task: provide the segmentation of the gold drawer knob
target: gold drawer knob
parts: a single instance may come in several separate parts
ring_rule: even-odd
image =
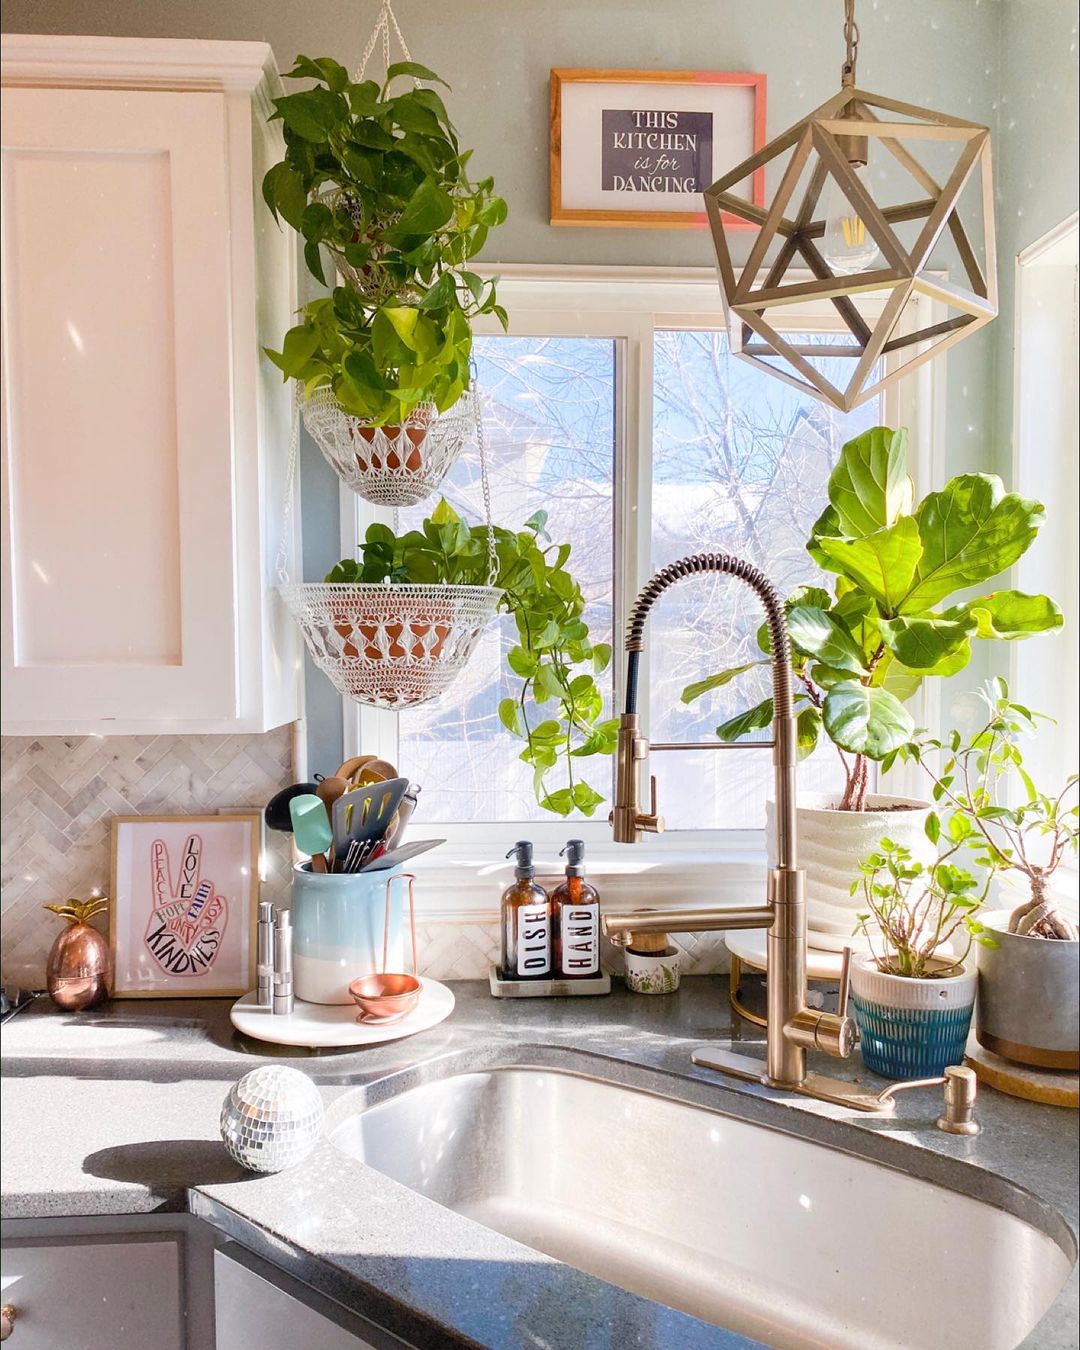
[[[4,1304],[0,1310],[0,1341],[5,1341],[12,1335],[16,1318],[16,1307],[11,1304]]]

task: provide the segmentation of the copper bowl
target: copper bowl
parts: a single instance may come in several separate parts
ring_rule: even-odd
[[[392,973],[388,974],[373,974],[355,979],[348,986],[350,995],[360,1010],[357,1020],[361,1022],[385,1022],[402,1018],[414,1010],[418,1004],[422,988],[420,980],[414,976],[403,974]]]

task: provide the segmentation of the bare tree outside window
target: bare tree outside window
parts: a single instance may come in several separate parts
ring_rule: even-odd
[[[760,564],[783,591],[818,576],[803,544],[825,501],[826,482],[844,441],[881,419],[875,402],[846,417],[733,358],[722,331],[662,330],[654,334],[651,567],[656,568],[692,552],[725,550]],[[596,641],[611,641],[615,574],[614,487],[616,466],[617,340],[608,338],[483,336],[475,340],[479,384],[483,392],[494,519],[504,527],[522,523],[537,509],[547,510],[552,538],[572,544],[571,568],[589,598],[588,621]],[[398,764],[424,786],[424,817],[433,823],[553,820],[534,801],[530,769],[518,759],[520,747],[502,728],[497,715],[498,700],[516,692],[503,658],[513,639],[513,623],[505,618],[488,633],[447,699],[400,715]],[[649,647],[650,735],[657,740],[710,740],[719,721],[767,694],[767,671],[748,672],[746,686],[732,686],[686,707],[679,701],[683,686],[719,667],[755,659],[759,614],[749,593],[731,580],[705,578],[685,583],[666,596],[652,617]],[[665,811],[680,828],[760,828],[770,776],[767,750],[657,754],[651,763],[662,784]],[[471,449],[460,458],[443,487],[448,501],[471,520],[484,518],[478,455]],[[825,746],[800,769],[805,787],[831,788],[838,780],[835,758]],[[417,528],[433,502],[401,512],[401,528]],[[593,767],[591,782],[610,793],[610,779]],[[802,339],[834,342],[830,334]],[[610,671],[604,689],[610,703]]]
[[[572,545],[570,567],[589,601],[586,615],[593,641],[611,642],[614,568],[613,495],[615,452],[616,351],[613,339],[550,337],[478,337],[474,343],[478,384],[485,397],[485,423],[494,520],[501,525],[515,528],[540,509],[548,512],[551,537]],[[499,699],[518,693],[503,658],[514,641],[514,624],[506,617],[492,627],[446,699],[402,715],[399,722],[399,767],[425,786],[424,820],[443,822],[553,820],[534,800],[531,768],[518,760],[521,744],[508,735],[496,716]],[[443,486],[446,499],[469,520],[483,520],[479,459],[474,449],[462,455]],[[417,528],[433,503],[401,512],[402,527]],[[597,765],[589,778],[600,792],[610,793],[610,777]],[[610,704],[610,671],[602,687]]]
[[[821,576],[804,548],[810,529],[825,505],[827,480],[844,441],[880,421],[880,408],[874,400],[846,417],[734,357],[722,331],[665,330],[655,333],[652,513],[652,564],[655,569],[691,552],[723,551],[747,558],[764,569],[783,593]],[[649,647],[650,737],[658,741],[711,741],[719,722],[768,695],[768,669],[749,671],[733,684],[687,706],[679,698],[686,684],[715,670],[760,659],[756,636],[762,617],[753,595],[733,578],[705,577],[685,582],[666,595],[652,617]],[[681,828],[760,829],[771,778],[770,754],[764,750],[672,752],[652,758],[667,816]],[[804,788],[823,790],[844,786],[835,754],[825,745],[799,769]],[[826,378],[838,379],[840,358],[819,360]],[[798,335],[799,342],[838,340],[830,334]]]

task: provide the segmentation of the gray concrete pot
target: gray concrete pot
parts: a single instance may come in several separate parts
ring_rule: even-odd
[[[1038,1067],[1066,1070],[1080,1070],[1080,943],[1024,936],[1008,933],[1008,910],[981,916],[982,922],[993,929],[999,945],[995,950],[976,944],[979,984],[976,1014],[976,1038],[983,1047],[1012,1061]]]

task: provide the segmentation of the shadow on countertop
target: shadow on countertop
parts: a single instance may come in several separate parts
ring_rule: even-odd
[[[194,1139],[173,1139],[127,1144],[99,1150],[88,1155],[83,1162],[83,1172],[94,1177],[143,1187],[163,1202],[172,1202],[195,1186],[256,1180],[258,1175],[244,1169],[229,1156],[223,1144],[217,1141]]]

